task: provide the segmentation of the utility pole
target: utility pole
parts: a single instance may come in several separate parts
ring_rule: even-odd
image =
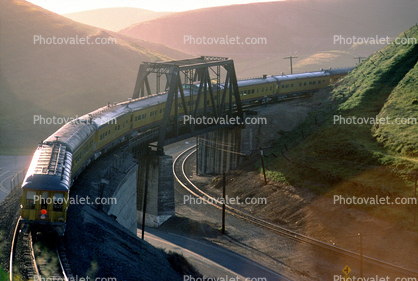
[[[223,176],[223,199],[224,201],[222,207],[222,226],[221,233],[224,234],[225,234],[225,221],[226,201],[226,176],[224,171]]]
[[[267,182],[265,170],[264,160],[263,153],[263,149],[261,149],[260,152],[261,161],[263,170],[264,180],[264,185],[267,185]]]
[[[363,278],[363,241],[362,234],[360,231],[359,235],[360,239],[360,277]]]
[[[417,199],[417,172],[415,172],[415,177],[414,192],[414,198]],[[416,221],[417,209],[417,205],[415,205],[414,220],[414,228],[416,225]]]
[[[290,61],[291,74],[293,74],[292,61],[293,58],[298,58],[298,56],[288,56],[290,57],[286,57],[282,59],[289,59]]]
[[[145,225],[146,215],[147,200],[148,186],[148,180],[149,168],[149,164],[148,157],[146,161],[145,160],[146,165],[145,172],[145,184],[144,188],[143,205],[142,224],[142,228],[141,239],[144,240]]]
[[[366,57],[356,57],[352,59],[358,59],[359,62],[357,63],[360,64],[361,63],[361,59],[364,59]]]

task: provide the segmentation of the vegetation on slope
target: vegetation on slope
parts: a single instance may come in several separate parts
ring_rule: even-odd
[[[397,197],[412,197],[414,193],[414,178],[411,173],[418,170],[418,160],[411,158],[417,155],[417,125],[375,124],[381,117],[394,123],[396,118],[418,118],[416,109],[418,62],[418,44],[408,44],[400,45],[390,44],[365,60],[355,69],[330,89],[330,99],[322,105],[322,109],[311,113],[309,118],[292,132],[280,132],[284,135],[278,140],[270,152],[274,157],[266,158],[267,174],[271,179],[310,189],[317,194],[331,196],[336,195],[369,197],[390,197],[392,201]],[[414,205],[390,205],[380,206],[364,204],[357,206],[387,219],[391,218],[401,224],[412,226]],[[414,26],[398,37],[418,38],[418,26]],[[353,124],[355,116],[356,122],[361,124]]]
[[[378,141],[391,151],[397,153],[402,156],[409,157],[417,157],[418,155],[417,139],[418,101],[418,93],[417,89],[418,83],[418,63],[402,80],[391,94],[380,112],[379,116],[390,116],[392,121],[396,118],[400,118],[401,123],[406,123],[401,125],[395,124],[381,124],[375,131],[375,135]]]

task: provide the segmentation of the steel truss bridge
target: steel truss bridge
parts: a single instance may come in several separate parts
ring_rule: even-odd
[[[190,123],[186,126],[180,127],[178,122],[181,118],[179,111],[180,106],[184,109],[184,114],[196,118],[200,116],[213,117],[237,116],[243,119],[243,112],[239,92],[234,64],[232,59],[223,57],[202,56],[197,58],[170,61],[166,62],[145,62],[140,65],[132,98],[136,98],[148,96],[157,93],[167,93],[167,99],[159,132],[157,150],[162,152],[166,140],[170,139],[170,143],[207,132],[223,127],[218,125],[208,126],[197,126]],[[173,128],[168,129],[170,125],[170,114],[174,108],[174,120],[178,120],[172,124]],[[155,88],[152,89],[150,81],[155,81]],[[186,102],[186,96],[188,96],[190,102]],[[189,90],[185,96],[185,89]],[[203,103],[203,108],[198,107]],[[236,99],[233,104],[233,97]],[[214,106],[209,107],[209,103]]]

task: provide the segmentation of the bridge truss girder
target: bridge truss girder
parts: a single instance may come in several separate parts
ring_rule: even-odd
[[[156,87],[156,93],[160,93],[161,86],[162,81],[161,77],[165,77],[164,93],[167,93],[167,100],[161,125],[158,143],[158,150],[162,152],[170,123],[170,114],[174,107],[174,115],[172,115],[174,136],[179,136],[179,107],[181,106],[184,111],[184,115],[189,115],[194,118],[201,116],[212,117],[224,117],[227,115],[231,117],[235,114],[241,118],[243,117],[242,109],[234,64],[232,59],[221,57],[212,57],[202,56],[197,58],[165,62],[144,62],[140,66],[133,95],[133,99],[153,94],[150,86],[149,79],[150,75],[155,75]],[[187,87],[189,90],[190,102],[186,103],[186,96],[184,91]],[[195,126],[189,123],[188,128],[189,133],[195,131]],[[235,97],[235,109],[232,103],[232,97]],[[204,107],[199,110],[199,106],[202,101]],[[210,111],[208,107],[209,102],[212,106]],[[194,85],[199,85],[196,92]],[[221,87],[222,80],[225,87]],[[225,77],[222,79],[222,71]]]

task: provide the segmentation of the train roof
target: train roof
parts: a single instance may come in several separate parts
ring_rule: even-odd
[[[98,109],[98,110],[92,112],[86,116],[84,117],[89,120],[91,119],[98,129],[100,129],[104,126],[106,126],[110,124],[117,124],[117,120],[118,118],[127,114],[131,112],[131,110],[126,106],[120,104],[114,105],[113,106],[109,104],[109,105]]]
[[[126,106],[133,111],[135,111],[149,107],[157,105],[161,103],[165,103],[167,100],[167,93],[162,93],[164,94],[156,94],[128,101],[123,103]],[[186,96],[188,95],[189,91],[186,89],[183,90]]]
[[[56,143],[42,143],[35,152],[26,176],[22,185],[22,189],[53,191],[68,191],[71,184],[71,170],[72,154],[66,150],[66,146],[64,144]]]
[[[238,81],[238,86],[241,87],[256,85],[259,85],[267,83],[275,83],[285,81],[321,77],[333,75],[343,75],[347,74],[355,68],[352,67],[345,67],[347,68],[342,68],[330,69],[318,71],[301,73],[282,75],[274,75],[262,77],[254,78],[243,80]]]
[[[277,81],[276,79],[271,76],[263,78],[265,77],[254,78],[243,80],[237,81],[238,87],[243,87],[255,85],[260,85],[270,83],[276,83]]]
[[[336,69],[333,69],[302,73],[283,75],[277,75],[267,76],[237,81],[239,87],[243,87],[253,85],[259,85],[278,82],[291,80],[311,78],[322,77],[333,75],[346,74],[354,68],[340,68]],[[116,105],[117,106],[125,106],[126,110],[123,114],[130,112],[128,110],[136,111],[139,110],[162,103],[166,102],[167,98],[167,93],[160,93],[123,102]],[[183,91],[185,96],[190,96],[190,87],[184,87]],[[197,91],[200,83],[193,83],[193,90]],[[108,111],[110,112],[107,117],[112,117],[113,115],[112,111]],[[224,87],[224,83],[220,84],[222,90]],[[213,84],[214,89],[212,90],[216,91],[215,84]],[[103,110],[105,108],[102,108],[97,111]]]
[[[93,123],[88,119],[88,115],[85,115],[68,123],[63,126],[57,131],[46,139],[45,142],[53,142],[57,141],[57,136],[59,142],[64,143],[67,147],[67,151],[74,153],[77,149],[79,147],[96,131],[97,125]]]
[[[111,104],[107,105],[68,123],[62,127],[56,132],[45,140],[47,142],[52,142],[56,141],[56,136],[59,136],[59,142],[64,143],[67,147],[67,151],[73,153],[97,130],[107,125],[111,122],[117,125],[117,119],[127,114],[166,102],[167,98],[167,93],[160,93],[119,103]],[[330,69],[313,72],[311,72],[283,75],[277,75],[267,76],[238,81],[238,86],[242,87],[254,85],[260,85],[300,79],[323,77],[333,75],[344,75],[355,68],[349,68],[344,68]],[[183,91],[186,97],[190,95],[190,88],[185,87]],[[193,89],[197,91],[199,84],[194,82]],[[223,89],[224,85],[223,83],[219,86]]]
[[[318,71],[314,72],[310,72],[293,74],[283,75],[278,75],[272,76],[279,82],[292,80],[303,79],[315,78],[320,77],[329,76],[330,74],[324,71]]]
[[[347,67],[345,68],[328,69],[324,71],[330,73],[330,75],[345,75],[347,74],[355,68],[353,67]]]

